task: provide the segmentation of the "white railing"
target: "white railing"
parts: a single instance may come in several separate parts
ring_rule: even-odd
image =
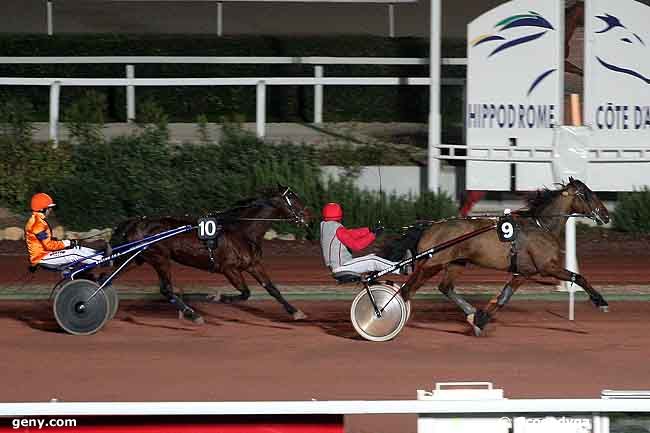
[[[440,154],[438,159],[451,160],[480,161],[522,163],[550,163],[554,161],[553,155],[554,149],[548,146],[515,146],[475,145],[449,145],[443,144],[435,147],[441,151],[447,151],[446,155]],[[588,155],[587,162],[592,163],[619,163],[623,162],[636,163],[650,163],[650,148],[644,147],[612,146],[592,146],[584,148]]]
[[[314,86],[314,123],[323,123],[323,85],[412,85],[427,86],[431,83],[429,77],[325,77],[324,65],[429,65],[429,58],[375,58],[353,57],[146,57],[118,56],[114,57],[0,57],[0,64],[126,64],[126,78],[64,78],[52,77],[44,78],[0,77],[0,85],[31,86],[50,86],[50,139],[56,142],[58,138],[58,129],[60,106],[60,92],[62,86],[115,86],[126,87],[126,105],[127,117],[129,121],[135,118],[135,86],[256,86],[256,130],[258,137],[265,137],[266,86],[283,85],[303,85]],[[193,64],[306,64],[314,66],[314,77],[258,77],[236,78],[135,78],[135,64],[153,64]],[[451,78],[442,80],[441,85],[464,85],[465,79]],[[466,63],[465,59],[442,59],[442,65],[462,65]]]
[[[71,403],[60,402],[48,403],[0,403],[0,417],[7,418],[27,417],[32,418],[46,417],[105,416],[135,416],[139,417],[174,416],[302,415],[416,414],[422,419],[443,419],[451,417],[460,419],[509,417],[512,424],[513,433],[525,432],[526,418],[537,418],[541,415],[583,416],[592,419],[593,433],[609,433],[609,414],[631,414],[650,413],[650,399],[633,396],[633,398],[611,399],[532,399],[440,400],[434,401],[412,400],[352,401],[260,401],[238,402],[105,402]],[[418,422],[420,433],[424,433],[424,423]],[[479,423],[476,427],[481,431]]]

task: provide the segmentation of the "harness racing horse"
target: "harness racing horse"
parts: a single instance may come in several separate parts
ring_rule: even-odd
[[[279,187],[278,190],[267,192],[268,197],[255,198],[238,202],[235,208],[209,215],[221,223],[221,233],[215,248],[211,253],[203,242],[199,240],[195,231],[191,231],[152,245],[135,260],[140,264],[146,262],[154,268],[158,275],[160,283],[160,291],[179,311],[179,315],[198,324],[204,323],[202,317],[174,293],[171,281],[171,262],[209,271],[223,274],[241,294],[221,294],[218,300],[225,303],[231,303],[247,300],[251,293],[246,283],[243,273],[247,273],[254,277],[273,297],[281,303],[294,320],[300,320],[306,318],[305,314],[286,301],[269,277],[262,263],[261,240],[273,221],[286,220],[306,226],[310,218],[310,213],[297,195],[287,187]],[[125,221],[116,229],[116,233],[123,236],[127,241],[133,241],[184,225],[195,225],[198,220],[190,217],[161,217],[155,218],[143,217]]]
[[[542,189],[528,200],[528,208],[512,213],[515,222],[519,227],[518,237],[515,244],[500,242],[496,229],[494,229],[435,253],[428,259],[416,262],[414,272],[401,289],[401,294],[406,301],[429,279],[443,270],[444,274],[438,288],[444,295],[461,308],[477,336],[481,335],[487,324],[508,301],[518,288],[530,277],[538,275],[575,283],[584,288],[593,303],[603,311],[607,311],[608,303],[587,281],[582,275],[566,270],[562,264],[561,257],[562,248],[560,241],[561,233],[569,214],[581,214],[595,220],[599,225],[609,222],[608,211],[595,194],[581,181],[570,178],[569,183],[556,190]],[[468,263],[498,270],[509,271],[513,276],[497,296],[491,299],[484,309],[476,309],[454,291],[455,280]],[[435,223],[422,229],[417,245],[417,252],[422,252],[432,247],[495,224],[494,219],[478,218],[456,219]]]

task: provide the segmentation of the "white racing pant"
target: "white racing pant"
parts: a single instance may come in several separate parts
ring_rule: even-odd
[[[61,268],[68,264],[78,261],[82,259],[96,255],[99,251],[86,247],[77,247],[73,248],[49,252],[38,264],[46,268],[56,269]],[[78,263],[89,264],[95,263],[104,258],[102,254],[85,260]]]
[[[336,268],[331,272],[336,273],[347,271],[348,272],[353,272],[361,274],[364,273],[381,271],[393,266],[397,263],[378,256],[374,254],[364,256],[355,258]],[[399,268],[392,272],[397,274],[401,273]]]

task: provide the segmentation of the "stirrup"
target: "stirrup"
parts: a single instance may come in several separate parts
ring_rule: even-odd
[[[358,273],[349,271],[340,271],[342,272],[333,273],[332,275],[335,280],[340,284],[362,282],[362,275]]]

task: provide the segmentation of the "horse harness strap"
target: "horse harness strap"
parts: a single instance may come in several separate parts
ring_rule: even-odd
[[[515,238],[510,244],[511,248],[510,249],[510,262],[508,270],[511,274],[515,275],[519,275],[518,257],[518,253],[519,245],[518,238]]]

